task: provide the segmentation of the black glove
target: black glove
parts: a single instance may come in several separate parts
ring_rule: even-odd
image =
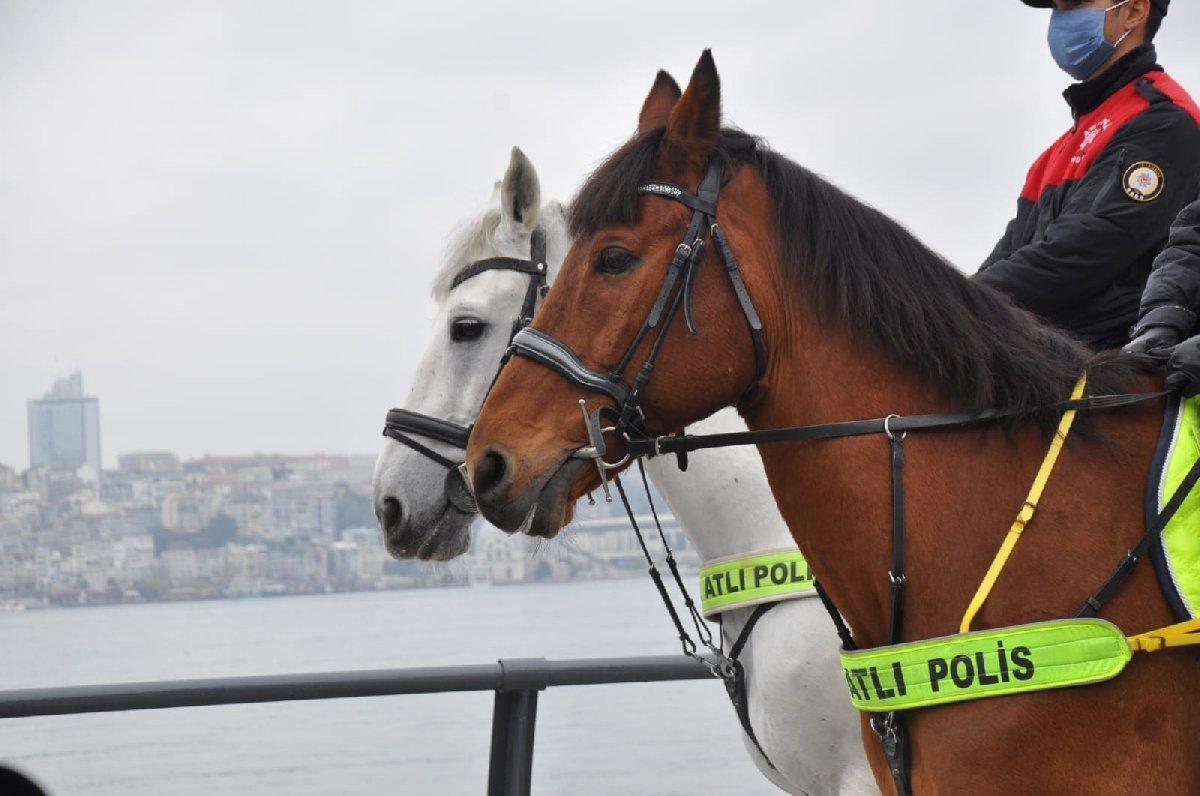
[[[1166,381],[1167,389],[1181,391],[1185,397],[1193,397],[1200,393],[1200,335],[1196,335],[1176,345],[1171,353],[1167,364],[1168,374]]]
[[[1143,330],[1122,349],[1123,353],[1145,355],[1166,360],[1172,347],[1179,343],[1181,335],[1176,328],[1168,326],[1156,325]]]

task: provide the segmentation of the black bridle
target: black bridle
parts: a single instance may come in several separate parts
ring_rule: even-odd
[[[464,462],[450,459],[412,437],[416,436],[436,441],[465,452],[470,432],[470,427],[400,408],[393,408],[387,412],[384,428],[382,434],[406,446],[448,470],[444,486],[447,498],[455,508],[466,513],[476,513],[477,507],[465,479]],[[529,259],[506,257],[493,257],[473,262],[455,276],[450,286],[450,290],[485,272],[501,270],[525,274],[530,277],[519,313],[514,320],[510,336],[510,344],[520,331],[530,323],[540,300],[547,293],[547,243],[545,231],[539,226],[531,234]]]
[[[696,332],[693,304],[694,285],[709,237],[717,249],[727,277],[746,322],[753,345],[757,367],[751,385],[762,375],[766,362],[761,337],[762,324],[744,282],[738,262],[717,219],[717,202],[724,172],[722,161],[713,157],[695,195],[677,185],[659,181],[639,185],[637,193],[677,201],[692,210],[690,222],[675,251],[651,310],[611,371],[602,372],[589,368],[568,344],[543,331],[526,326],[513,337],[506,359],[516,354],[548,367],[587,391],[602,393],[614,401],[615,407],[604,407],[584,416],[590,444],[575,453],[575,457],[594,459],[607,497],[607,471],[623,465],[626,459],[614,464],[605,462],[604,434],[612,431],[625,438],[645,437],[644,418],[639,404],[671,325],[681,308],[689,332]],[[654,334],[649,351],[630,385],[623,378],[640,346],[653,330]],[[603,426],[601,419],[606,412],[616,417],[611,426]],[[686,459],[680,455],[680,466],[686,470]]]

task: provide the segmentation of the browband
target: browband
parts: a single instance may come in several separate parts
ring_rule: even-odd
[[[705,197],[703,189],[698,196],[692,195],[679,186],[671,183],[661,182],[653,182],[641,185],[637,189],[637,193],[643,195],[653,195],[678,201],[693,210],[714,218],[717,210],[715,197]]]
[[[903,435],[910,431],[964,428],[1015,416],[1017,412],[1001,412],[990,408],[972,412],[922,414],[905,416],[893,415],[868,419],[758,430],[700,435],[681,435],[625,439],[628,453],[638,456],[687,453],[703,449],[809,440],[823,440],[876,434]],[[1101,410],[1129,406],[1168,395],[1169,391],[1087,396],[1058,403],[1056,409]]]

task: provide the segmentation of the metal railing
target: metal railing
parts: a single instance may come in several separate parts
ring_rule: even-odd
[[[561,660],[538,658],[502,659],[492,664],[177,680],[0,691],[0,718],[10,718],[200,706],[450,692],[495,691],[488,779],[488,796],[526,796],[530,791],[538,693],[548,687],[709,679],[714,676],[705,664],[681,655]]]

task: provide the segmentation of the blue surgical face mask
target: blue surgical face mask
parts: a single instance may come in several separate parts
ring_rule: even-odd
[[[1080,8],[1068,10],[1053,9],[1048,34],[1048,41],[1052,55],[1057,65],[1077,81],[1086,80],[1109,59],[1121,42],[1132,31],[1127,31],[1115,44],[1107,41],[1104,34],[1105,19],[1108,12],[1125,4],[1130,0],[1123,0],[1107,8]]]

